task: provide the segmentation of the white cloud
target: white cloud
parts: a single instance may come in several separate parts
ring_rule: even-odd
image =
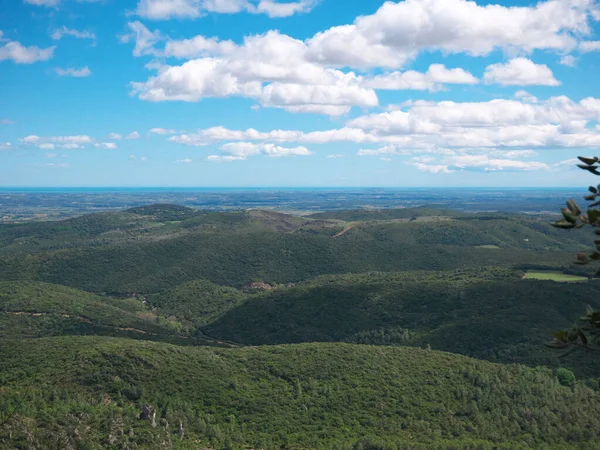
[[[24,4],[25,3],[38,6],[52,7],[57,6],[60,2],[60,0],[24,0]]]
[[[195,19],[209,12],[224,14],[233,14],[243,12],[254,14],[267,14],[270,18],[281,17],[287,17],[298,13],[309,12],[316,2],[309,0],[302,0],[294,2],[287,2],[279,3],[273,0],[260,0],[257,5],[247,0],[139,0],[136,12],[139,16],[152,20],[181,19]]]
[[[292,2],[279,3],[272,0],[261,0],[256,8],[256,12],[267,14],[270,18],[288,17],[298,13],[303,13],[308,12],[312,9],[316,2],[316,0],[304,0]]]
[[[38,145],[38,148],[42,149],[46,149],[50,150],[55,148],[55,144],[51,143],[42,143]]]
[[[140,134],[136,131],[135,131],[125,136],[125,139],[132,140],[138,139],[140,138]]]
[[[529,161],[523,161],[506,158],[501,159],[495,158],[490,158],[489,155],[482,154],[478,155],[465,155],[463,154],[440,158],[439,164],[430,164],[432,159],[421,160],[420,158],[414,158],[407,163],[416,167],[420,170],[433,173],[449,173],[457,171],[482,171],[486,172],[503,171],[529,171],[550,170],[550,165],[541,162]]]
[[[208,57],[191,60],[179,66],[161,67],[158,74],[144,82],[132,83],[133,90],[141,99],[151,101],[179,101],[194,102],[209,97],[241,96],[258,99],[263,106],[278,107],[294,112],[317,112],[332,115],[344,114],[353,106],[376,106],[379,102],[373,90],[362,85],[363,79],[351,72],[345,73],[308,62],[303,58],[306,48],[302,42],[276,32],[269,32],[264,35],[247,37],[242,46],[236,46],[232,50],[228,44],[226,52],[218,57]]]
[[[8,119],[0,119],[0,125],[12,125],[16,123],[15,121]]]
[[[21,140],[25,143],[32,143],[34,144],[48,142],[63,144],[67,144],[69,143],[76,144],[88,144],[93,142],[92,138],[86,135],[60,136],[46,137],[42,137],[35,135],[29,135]]]
[[[189,158],[185,158],[183,159],[179,159],[175,161],[178,163],[189,164],[194,161],[193,160]]]
[[[394,72],[366,79],[347,69],[398,68],[424,51],[437,51],[484,56],[500,48],[511,54],[529,53],[536,49],[553,50],[563,55],[577,47],[579,38],[590,34],[590,18],[596,7],[591,0],[551,0],[529,7],[480,6],[468,0],[406,0],[398,3],[386,2],[372,15],[358,17],[353,24],[337,26],[319,33],[304,41],[273,31],[260,35],[246,37],[240,45],[213,37],[197,36],[190,39],[175,40],[149,30],[139,22],[129,23],[130,33],[120,38],[125,42],[135,40],[134,54],[159,57],[196,58],[172,67],[157,60],[146,66],[158,72],[144,82],[132,82],[133,93],[143,100],[196,102],[208,97],[242,96],[257,99],[262,106],[284,108],[291,112],[308,112],[337,116],[347,113],[353,106],[370,107],[379,105],[374,89],[418,89],[439,90],[446,84],[476,84],[478,80],[462,68],[449,69],[440,64],[433,64],[425,74],[413,71]],[[142,0],[138,5],[143,14],[153,17],[193,17],[205,11],[233,12],[258,10],[250,1]],[[535,64],[526,58],[516,58],[507,63],[488,66],[486,82],[526,85],[534,84],[559,85],[548,66]],[[274,7],[275,3],[263,1],[263,6]],[[156,45],[165,40],[163,49]]]
[[[341,154],[331,154],[327,155],[327,158],[332,159],[337,159],[345,157],[345,155]]]
[[[148,19],[157,20],[163,20],[172,18],[185,19],[196,18],[200,16],[200,0],[140,0],[137,6],[136,13],[140,16]]]
[[[70,36],[74,37],[78,39],[88,39],[95,40],[96,36],[93,32],[87,31],[80,31],[75,29],[71,29],[65,26],[57,29],[50,35],[53,40],[58,40],[62,39],[62,37],[66,36]]]
[[[268,144],[262,143],[258,144],[250,142],[231,142],[221,146],[220,149],[226,155],[210,155],[208,158],[209,161],[225,161],[244,160],[251,156],[261,155],[269,157],[282,157],[305,156],[312,155],[312,152],[305,147],[301,146],[292,148],[279,146],[274,144]]]
[[[214,37],[208,38],[198,35],[191,39],[175,40],[169,39],[166,43],[163,52],[158,54],[165,56],[169,56],[177,58],[187,59],[204,56],[208,56],[224,54],[232,52],[236,48],[236,44],[229,40],[222,41]]]
[[[590,34],[590,18],[597,10],[594,0],[552,0],[525,7],[506,7],[494,4],[481,6],[472,1],[462,0],[406,0],[398,3],[386,2],[372,15],[359,17],[350,25],[337,26],[316,35],[308,41],[310,57],[325,64],[355,67],[399,67],[422,51],[431,50],[440,50],[447,53],[465,53],[475,56],[485,56],[497,49],[514,50],[529,53],[536,49],[564,51],[576,48],[578,37]]]
[[[88,66],[79,69],[73,68],[68,68],[64,69],[60,68],[55,68],[55,72],[62,77],[66,76],[71,77],[88,77],[92,75],[92,73]]]
[[[406,149],[449,148],[509,148],[516,149],[598,147],[600,143],[600,129],[595,127],[600,119],[600,99],[590,97],[577,102],[563,96],[552,97],[544,101],[531,100],[528,93],[524,91],[517,95],[521,100],[497,99],[485,102],[417,101],[406,103],[399,109],[376,114],[369,114],[348,120],[343,128],[311,132],[288,130],[259,131],[252,129],[244,130],[231,130],[221,127],[213,127],[193,133],[171,136],[169,140],[183,145],[202,146],[221,141],[233,141],[285,143],[318,143],[343,142],[387,144]]]
[[[376,76],[366,80],[365,85],[370,88],[392,90],[404,90],[406,89],[435,91],[443,89],[444,84],[476,84],[480,81],[468,72],[461,68],[448,69],[443,64],[432,64],[425,73],[414,71],[394,72]]]
[[[241,157],[229,155],[222,156],[220,155],[210,155],[206,157],[207,161],[216,162],[229,162],[241,160],[247,159],[245,157]]]
[[[120,140],[124,137],[120,134],[116,133],[109,133],[108,137],[113,140]]]
[[[242,12],[253,14],[265,14],[272,18],[279,17],[288,17],[298,13],[309,12],[317,2],[312,0],[302,0],[291,2],[279,2],[272,0],[261,0],[256,4],[247,0],[140,0],[137,6],[136,14],[147,19],[156,20],[179,19],[195,19],[210,12],[221,14],[236,14]]]
[[[117,144],[112,142],[101,142],[99,143],[95,143],[94,146],[98,148],[109,149],[115,149],[117,148]]]
[[[29,64],[41,61],[47,61],[53,57],[55,48],[54,46],[42,49],[36,46],[30,46],[26,47],[15,41],[9,41],[0,47],[0,61],[7,60],[11,60],[18,64]]]
[[[8,142],[0,142],[0,150],[8,150],[12,148],[12,143]]]
[[[524,90],[518,90],[515,94],[515,98],[519,99],[523,102],[530,103],[538,103],[538,98],[528,92]]]
[[[591,52],[600,50],[600,41],[585,41],[580,43],[579,50],[583,53]]]
[[[175,134],[177,131],[173,129],[157,128],[153,128],[148,132],[160,135],[164,135]]]
[[[577,63],[577,58],[572,55],[565,55],[560,58],[560,64],[569,67],[575,67]]]
[[[524,58],[515,58],[506,63],[493,64],[486,67],[483,80],[487,83],[495,83],[503,85],[534,85],[557,86],[562,83],[555,79],[551,70],[545,65],[533,63],[531,60]]]
[[[127,25],[129,29],[129,33],[118,36],[121,43],[127,43],[133,41],[136,43],[133,51],[133,56],[152,55],[157,54],[153,46],[164,38],[158,30],[152,32],[139,21],[129,22]]]

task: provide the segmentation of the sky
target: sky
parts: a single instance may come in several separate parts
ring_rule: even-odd
[[[365,0],[0,0],[0,186],[91,187],[103,186],[228,187],[285,186],[462,187],[579,186],[596,181],[575,167],[577,156],[600,155],[600,0],[503,1],[429,0],[380,1]]]

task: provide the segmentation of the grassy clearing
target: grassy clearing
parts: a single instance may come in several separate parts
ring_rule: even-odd
[[[556,271],[528,271],[522,279],[548,280],[558,282],[586,282],[589,280],[585,277],[571,275]]]

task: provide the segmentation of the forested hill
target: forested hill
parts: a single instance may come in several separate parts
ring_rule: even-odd
[[[438,208],[344,211],[303,216],[260,210],[214,213],[172,205],[152,205],[116,212],[95,214],[57,221],[0,226],[0,448],[254,448],[393,449],[592,448],[598,437],[600,358],[576,352],[563,357],[543,345],[554,330],[569,326],[587,304],[600,309],[600,284],[586,279],[580,266],[572,265],[573,253],[589,246],[589,236],[582,231],[562,232],[552,228],[547,217],[506,214],[466,214]],[[149,418],[139,419],[141,411],[154,411]]]

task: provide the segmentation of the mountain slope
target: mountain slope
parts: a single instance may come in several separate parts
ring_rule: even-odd
[[[164,340],[174,339],[181,341],[182,337],[172,329],[157,324],[157,317],[144,309],[141,303],[96,296],[76,289],[39,282],[0,282],[0,338],[33,337],[73,334],[77,335],[94,334],[116,336],[124,336],[147,339]]]
[[[374,273],[322,277],[290,287],[282,287],[250,297],[245,302],[201,329],[208,335],[245,344],[258,345],[322,341],[326,342],[339,341],[383,345],[429,345],[437,349],[500,362],[517,362],[533,365],[542,364],[558,366],[557,351],[545,348],[542,343],[549,339],[552,331],[570,326],[586,304],[600,309],[600,282],[594,282],[572,285],[545,281],[525,280],[516,272],[496,268],[487,270],[436,272]],[[600,361],[592,355],[576,354],[564,359],[561,363],[577,371],[579,375],[596,376],[600,371]]]
[[[50,448],[56,440],[78,448],[118,448],[134,445],[144,448],[196,448],[200,445],[215,448],[355,448],[445,449],[449,448],[516,449],[532,448],[591,449],[600,435],[600,395],[577,383],[573,388],[561,386],[550,370],[497,365],[439,352],[416,349],[337,344],[306,344],[289,346],[219,349],[180,347],[159,343],[106,338],[68,337],[22,341],[0,340],[0,382],[0,411],[12,410],[19,400],[24,404],[7,427],[0,429],[0,445],[6,445],[11,432],[11,445]],[[156,427],[138,417],[144,405],[157,409]]]

